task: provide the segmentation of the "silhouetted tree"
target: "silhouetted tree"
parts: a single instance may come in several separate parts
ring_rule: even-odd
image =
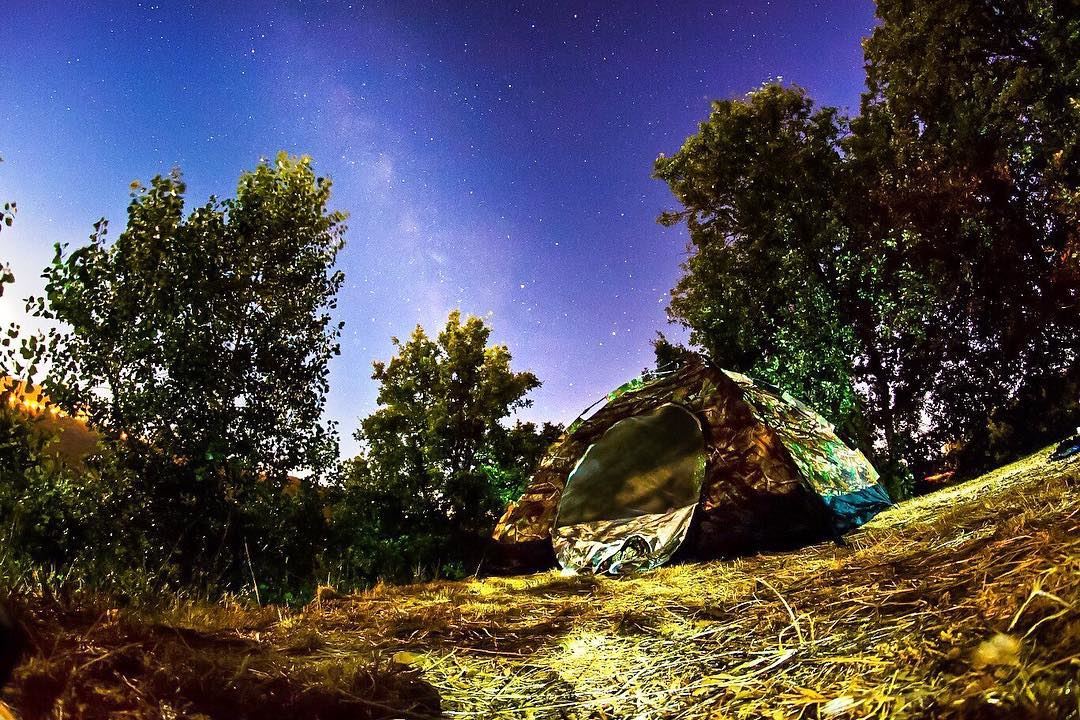
[[[863,182],[868,211],[859,219],[869,235],[887,236],[924,280],[923,291],[931,301],[923,321],[926,336],[906,345],[888,361],[897,368],[888,389],[900,430],[919,439],[911,460],[934,455],[945,442],[962,447],[958,460],[969,467],[983,467],[1062,434],[1077,419],[1080,382],[1080,268],[1076,252],[1080,231],[1080,13],[1075,2],[1050,0],[999,2],[992,0],[883,0],[876,5],[880,22],[866,44],[868,90],[846,149]]]
[[[662,214],[663,224],[687,223],[693,252],[683,266],[684,274],[672,293],[670,317],[691,329],[691,339],[720,364],[748,372],[787,388],[821,408],[836,421],[860,412],[855,390],[853,360],[859,350],[852,327],[848,292],[853,252],[838,189],[843,171],[839,142],[845,124],[832,107],[816,110],[803,90],[770,83],[741,100],[715,101],[709,118],[674,156],[657,158],[654,175],[668,183],[683,209]]]

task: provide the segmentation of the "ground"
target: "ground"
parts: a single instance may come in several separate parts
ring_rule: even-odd
[[[394,587],[335,597],[331,592],[302,610],[178,601],[157,612],[112,607],[104,600],[26,596],[19,606],[33,640],[33,652],[4,696],[22,717],[242,717],[559,718],[1080,718],[1080,458],[1048,464],[1045,450],[980,478],[898,505],[846,539],[786,553],[669,567],[630,579],[563,577],[558,572]]]

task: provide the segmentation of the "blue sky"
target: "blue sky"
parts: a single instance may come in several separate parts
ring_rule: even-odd
[[[336,2],[238,3],[16,2],[1,23],[0,197],[18,201],[16,225],[0,235],[0,257],[9,259],[19,281],[0,301],[0,322],[21,317],[21,297],[36,290],[55,241],[80,245],[102,215],[121,231],[131,182],[181,167],[188,184],[190,205],[232,193],[238,174],[281,149],[313,156],[318,171],[335,180],[334,206],[350,212],[347,246],[338,260],[347,280],[341,296],[342,356],[333,362],[328,414],[341,424],[344,452],[356,449],[348,434],[375,405],[370,362],[391,355],[390,337],[407,335],[418,322],[434,332],[453,308],[488,317],[496,340],[509,345],[519,369],[531,369],[544,381],[526,418],[568,422],[595,398],[648,366],[656,330],[680,337],[663,312],[686,251],[685,230],[657,226],[656,215],[673,204],[665,185],[649,177],[657,153],[673,154],[707,114],[710,99],[742,95],[772,77],[803,85],[819,103],[855,109],[863,80],[861,40],[873,27],[873,4],[868,1],[617,3],[342,3]]]

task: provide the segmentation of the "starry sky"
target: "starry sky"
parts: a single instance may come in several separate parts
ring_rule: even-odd
[[[710,99],[739,96],[771,78],[801,84],[820,103],[855,109],[863,81],[861,40],[874,25],[872,0],[616,2],[237,2],[7,1],[0,32],[0,198],[19,202],[15,226],[0,234],[0,257],[10,260],[18,282],[0,301],[0,323],[20,319],[22,297],[37,290],[54,242],[83,243],[99,216],[111,219],[113,236],[121,231],[131,183],[179,167],[184,171],[190,206],[233,193],[237,175],[281,149],[313,156],[317,171],[334,179],[334,207],[350,212],[347,246],[338,259],[347,279],[341,295],[342,355],[333,362],[327,415],[340,423],[345,455],[357,448],[349,434],[376,403],[370,361],[391,356],[391,336],[405,337],[418,322],[434,333],[453,307],[488,318],[495,341],[510,345],[516,369],[531,369],[545,382],[524,418],[568,423],[589,403],[651,364],[650,341],[658,330],[683,338],[666,320],[665,308],[687,247],[684,228],[662,229],[654,220],[674,203],[665,185],[649,176],[657,154],[675,152],[707,114]]]

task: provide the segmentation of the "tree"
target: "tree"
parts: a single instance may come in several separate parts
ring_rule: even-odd
[[[487,345],[491,330],[482,319],[453,312],[435,340],[418,326],[406,342],[393,338],[396,354],[389,362],[374,362],[373,379],[379,382],[378,409],[363,421],[355,436],[364,446],[363,455],[349,465],[345,514],[352,519],[341,522],[358,530],[351,543],[360,574],[400,578],[419,568],[431,573],[476,558],[507,498],[517,493],[546,445],[562,429],[547,425],[539,431],[531,422],[507,427],[501,422],[514,411],[532,404],[525,396],[541,384],[533,373],[512,371],[510,353],[504,345]]]
[[[138,511],[138,502],[131,490],[130,477],[109,467],[112,457],[100,455],[83,467],[73,468],[56,448],[60,442],[60,431],[50,412],[25,406],[23,399],[36,368],[34,361],[44,346],[45,334],[38,332],[23,337],[18,323],[11,323],[0,340],[0,515],[5,518],[3,569],[18,575],[26,570],[22,563],[70,572],[77,564],[86,576],[125,581],[128,577],[117,572],[121,557],[130,563],[142,547],[141,539],[121,532]],[[18,205],[10,200],[0,210],[0,230],[13,224]],[[8,262],[0,262],[0,297],[15,277]]]
[[[13,201],[6,201],[0,211],[0,230],[13,224],[14,218],[17,211],[17,204]],[[14,275],[8,262],[0,262],[0,297],[3,297],[4,285],[14,282]]]
[[[46,390],[68,413],[83,413],[124,449],[127,464],[143,479],[151,504],[146,518],[163,551],[179,561],[186,574],[237,573],[241,557],[267,558],[268,567],[279,567],[268,526],[276,522],[250,509],[282,501],[288,472],[305,468],[319,474],[337,453],[334,427],[322,424],[329,359],[339,352],[340,325],[331,320],[343,274],[332,269],[342,241],[344,215],[327,209],[332,183],[315,175],[309,159],[282,155],[241,175],[235,198],[210,201],[185,215],[184,184],[178,172],[151,180],[149,188],[134,184],[127,225],[114,244],[106,243],[107,222],[97,222],[88,244],[69,253],[57,245],[55,260],[45,273],[47,303],[40,301],[37,312],[68,327],[51,346]]]
[[[508,428],[500,424],[492,428],[489,451],[483,454],[487,461],[481,468],[493,493],[495,502],[494,512],[488,515],[489,522],[485,523],[483,529],[486,533],[493,530],[494,524],[490,522],[500,516],[508,503],[519,498],[547,450],[563,433],[565,429],[561,424],[546,422],[539,425],[518,420]]]
[[[805,397],[835,419],[848,420],[860,412],[853,381],[853,359],[859,350],[850,325],[848,301],[850,237],[837,191],[843,169],[838,143],[846,123],[832,107],[816,110],[804,90],[769,83],[741,100],[714,101],[709,118],[673,157],[658,157],[654,175],[667,182],[683,209],[662,214],[661,224],[687,223],[693,252],[683,266],[684,274],[673,291],[668,316],[691,329],[691,342],[705,349],[719,364],[756,374]]]
[[[849,429],[888,473],[923,472],[943,460],[943,447],[963,449],[953,459],[965,471],[975,470],[1046,441],[1080,417],[1080,273],[1077,260],[1080,157],[1080,17],[1063,2],[884,0],[878,3],[879,25],[866,45],[868,87],[858,117],[848,121],[831,108],[815,109],[803,90],[770,84],[740,100],[717,101],[708,119],[675,156],[656,160],[655,175],[667,182],[683,208],[660,216],[661,223],[687,222],[693,250],[674,293],[669,315],[691,329],[691,339],[724,364],[767,378],[807,398]]]
[[[15,383],[4,383],[0,392],[0,510],[0,516],[5,517],[4,542],[5,552],[0,569],[18,574],[30,568],[47,568],[70,577],[74,572],[81,581],[128,591],[133,582],[151,579],[134,576],[140,567],[144,568],[145,536],[133,530],[143,509],[140,496],[135,490],[131,474],[115,464],[115,455],[100,451],[75,463],[60,450],[62,429],[48,410],[30,409],[16,401],[22,396]]]
[[[651,343],[654,351],[654,369],[646,368],[642,371],[643,376],[651,371],[664,372],[673,370],[682,366],[687,360],[697,355],[691,349],[681,344],[671,342],[663,333],[658,331],[656,336]]]
[[[14,372],[22,370],[22,364],[15,341],[19,338],[21,328],[15,323],[11,323],[0,340],[0,376],[8,376]],[[3,228],[12,226],[17,209],[17,204],[13,201],[7,201],[0,210],[0,232]],[[16,278],[8,261],[0,260],[0,297],[3,297],[5,286],[14,282]],[[0,401],[6,401],[6,392],[0,394]]]
[[[1080,382],[1080,272],[1076,252],[1080,228],[1080,18],[1075,2],[1047,0],[999,1],[884,0],[876,5],[880,23],[866,43],[867,89],[848,149],[853,165],[861,166],[875,221],[901,240],[908,263],[924,276],[934,308],[927,318],[928,337],[906,354],[912,369],[900,372],[892,394],[899,415],[922,416],[923,456],[945,443],[963,446],[960,462],[974,468],[994,464],[1060,434],[1077,419]]]

